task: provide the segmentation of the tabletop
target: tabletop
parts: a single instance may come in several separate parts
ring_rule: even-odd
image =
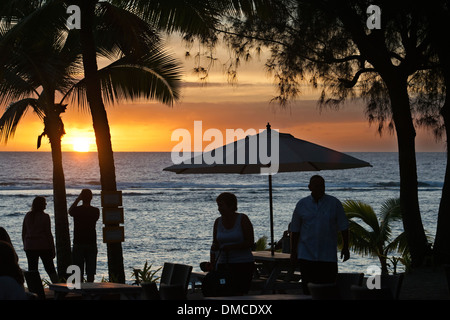
[[[93,297],[94,296],[98,297],[102,295],[115,294],[121,294],[131,298],[134,295],[140,295],[142,288],[139,286],[117,283],[103,282],[93,283],[81,283],[79,288],[72,288],[66,283],[61,283],[49,284],[49,289],[55,291],[55,293],[78,293],[82,295],[87,297],[89,296]]]
[[[290,260],[290,254],[288,253],[284,253],[274,252],[274,255],[271,254],[271,251],[254,251],[252,252],[254,259],[255,257],[255,261],[274,261],[289,262]]]

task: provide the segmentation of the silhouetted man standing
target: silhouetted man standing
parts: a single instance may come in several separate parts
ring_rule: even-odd
[[[97,246],[96,223],[100,216],[100,212],[98,208],[91,206],[92,195],[92,191],[88,189],[83,189],[80,194],[70,208],[68,213],[74,218],[74,235],[72,255],[73,255],[73,263],[80,267],[82,276],[84,273],[84,267],[86,267],[87,282],[93,282],[96,273],[97,255]],[[79,201],[82,201],[82,205],[78,206]]]
[[[331,283],[335,282],[338,270],[337,259],[337,241],[338,231],[342,232],[343,240],[343,248],[341,253],[341,257],[344,261],[348,260],[350,256],[348,246],[348,221],[341,203],[338,199],[325,193],[325,181],[321,176],[317,175],[310,178],[309,188],[312,194],[300,200],[297,204],[292,217],[291,226],[291,259],[293,263],[299,263],[300,270],[302,277],[303,288],[306,294],[309,294],[308,283]]]

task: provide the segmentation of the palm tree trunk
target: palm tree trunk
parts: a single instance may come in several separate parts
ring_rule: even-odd
[[[388,271],[387,262],[387,258],[384,256],[379,256],[379,259],[381,267],[381,274],[385,275],[386,273],[386,276],[389,272]]]
[[[406,235],[412,262],[412,267],[421,265],[424,261],[425,257],[428,253],[428,245],[421,218],[419,206],[416,158],[415,149],[415,137],[416,135],[410,111],[410,106],[406,78],[398,75],[384,78],[389,91],[394,122],[397,135],[399,161],[400,179],[400,204],[404,229]]]
[[[60,279],[66,279],[67,269],[72,263],[71,254],[71,247],[66,195],[65,180],[63,167],[61,143],[61,139],[64,134],[64,126],[61,120],[60,115],[55,109],[54,101],[55,97],[54,90],[44,88],[41,95],[42,100],[46,110],[44,120],[44,129],[50,141],[53,167],[53,191],[55,230],[55,240],[57,263],[57,272]]]
[[[67,267],[72,264],[71,253],[71,248],[69,226],[67,210],[67,206],[65,182],[62,159],[61,142],[61,137],[56,134],[49,134],[50,139],[53,167],[53,195],[54,205],[55,227],[55,236],[57,260],[57,270],[60,278],[66,278]]]
[[[113,151],[111,143],[110,129],[106,112],[102,99],[100,82],[97,73],[96,48],[93,33],[93,18],[96,1],[84,0],[77,1],[80,8],[81,16],[81,30],[80,30],[84,69],[86,84],[86,89],[87,99],[90,107],[96,139],[100,171],[101,185],[102,191],[117,191]],[[107,243],[109,278],[121,283],[125,282],[122,247],[121,242],[117,243]]]

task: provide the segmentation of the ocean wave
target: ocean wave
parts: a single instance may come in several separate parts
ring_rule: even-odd
[[[10,213],[7,213],[3,216],[6,217],[11,217],[22,216],[25,214],[22,212],[14,212]]]
[[[0,182],[0,188],[3,187],[15,186],[17,184],[14,182]]]
[[[101,182],[97,180],[90,180],[92,181],[89,181],[83,182],[87,185],[101,185]],[[80,183],[81,185],[81,182]]]
[[[243,181],[233,182],[216,180],[204,181],[192,179],[188,181],[180,181],[124,182],[117,182],[118,189],[130,196],[136,195],[138,196],[147,193],[161,193],[170,190],[185,191],[190,192],[194,191],[211,190],[246,190],[246,192],[254,193],[265,192],[269,187],[268,183],[258,180],[254,182],[250,181]],[[360,181],[343,181],[341,182],[331,182],[326,184],[327,190],[340,191],[347,191],[389,189],[398,190],[401,184],[397,181],[368,182]],[[35,194],[51,193],[53,188],[52,183],[30,183],[4,182],[0,184],[0,194],[13,194],[17,196],[29,196]],[[91,180],[84,182],[79,181],[66,184],[66,191],[68,196],[78,195],[82,188],[90,188],[94,191],[99,192],[101,188],[100,182]],[[274,192],[290,190],[308,191],[307,183],[303,183],[283,181],[276,181],[272,183]],[[434,190],[443,188],[443,182],[435,181],[419,181],[418,186],[420,191]]]

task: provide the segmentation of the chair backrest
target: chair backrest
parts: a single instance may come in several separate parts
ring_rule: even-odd
[[[310,292],[311,296],[313,300],[339,300],[340,296],[338,287],[336,283],[328,283],[322,284],[312,283],[308,283],[308,288]]]
[[[180,264],[165,263],[163,269],[161,277],[160,286],[160,291],[161,299],[166,300],[174,300],[186,299],[186,295],[187,293],[190,276],[192,272],[192,266]]]
[[[364,273],[338,273],[336,279],[336,283],[338,287],[340,296],[341,299],[346,300],[352,299],[351,286],[354,285],[361,286],[364,278]]]
[[[170,284],[180,284],[187,290],[188,285],[190,277],[192,270],[192,266],[180,264],[175,264],[173,270],[171,279]]]
[[[162,284],[170,284],[171,279],[173,271],[174,265],[173,263],[169,263],[165,262],[163,267],[161,275],[160,282]]]
[[[38,299],[43,300],[45,299],[45,293],[41,278],[39,272],[40,271],[23,271],[24,275],[27,285],[29,291],[36,294],[38,298]]]

